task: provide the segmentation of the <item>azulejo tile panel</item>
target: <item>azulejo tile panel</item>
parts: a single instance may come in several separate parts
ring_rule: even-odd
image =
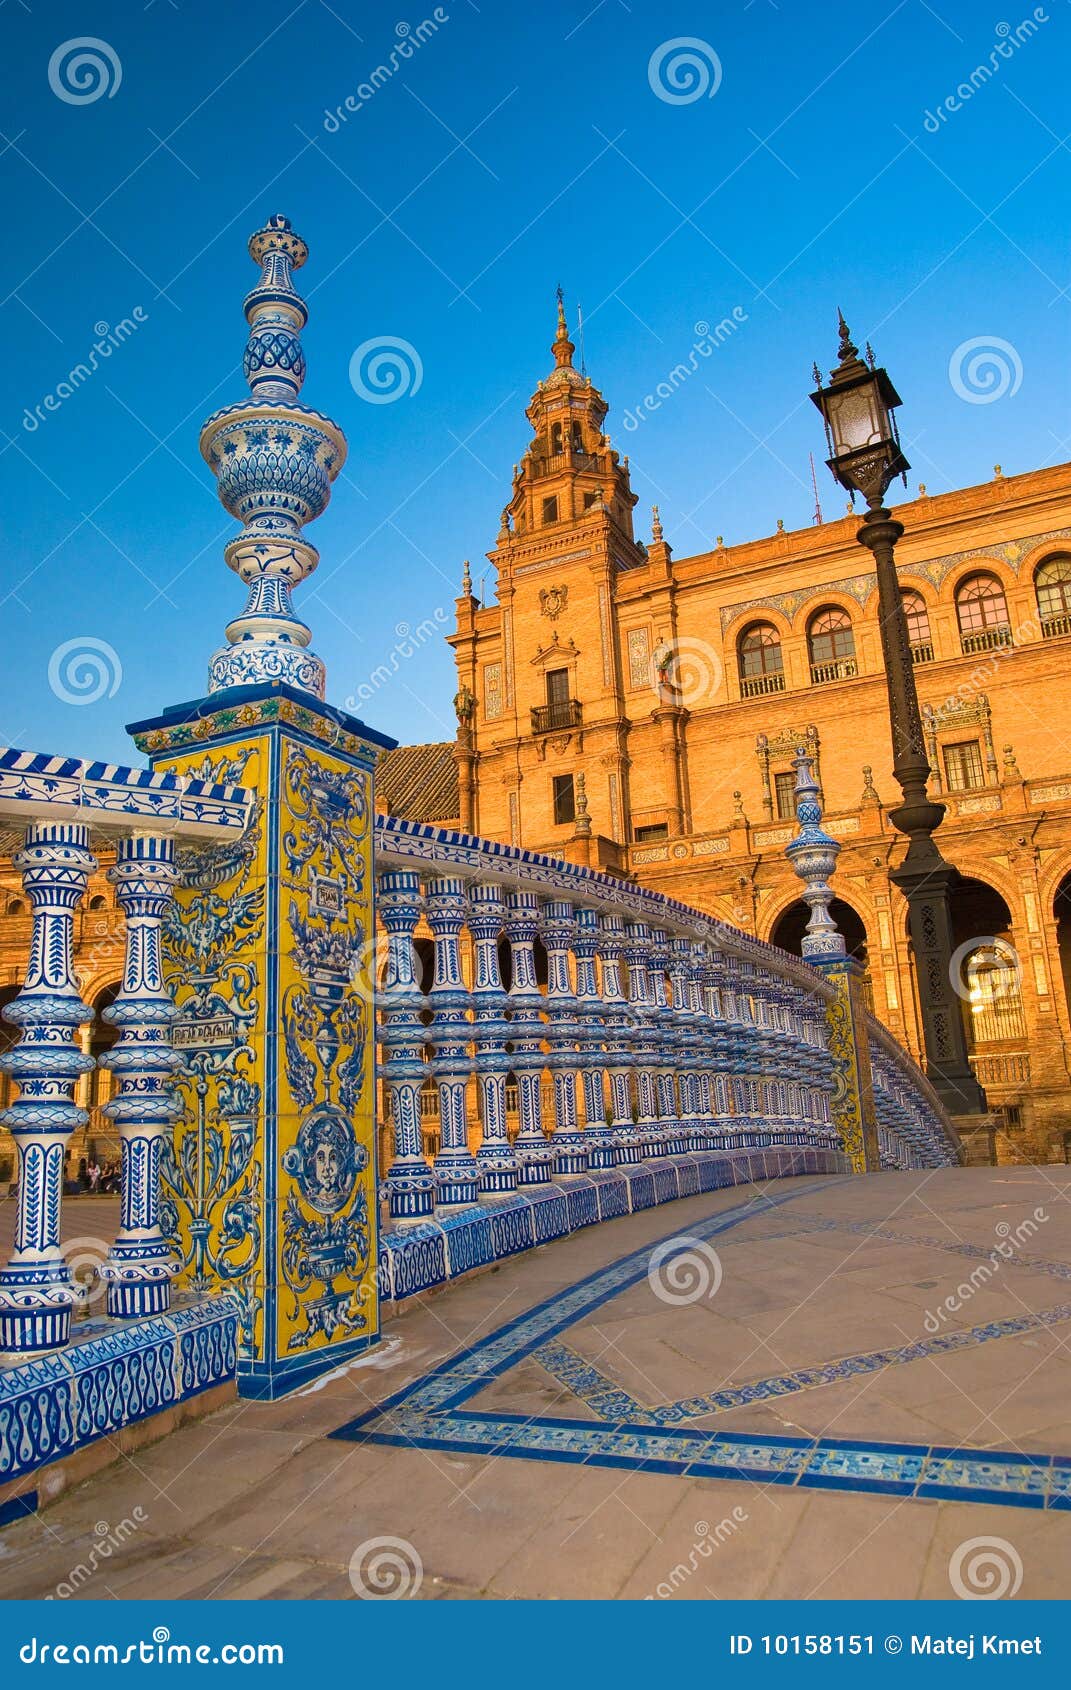
[[[1071,1319],[1071,1305],[935,1337],[922,1342],[849,1357],[720,1392],[653,1407],[641,1403],[562,1341],[567,1330],[646,1277],[652,1245],[623,1257],[517,1317],[381,1405],[334,1431],[333,1438],[398,1446],[813,1488],[1071,1511],[1071,1457],[833,1438],[709,1431],[683,1422],[733,1407]],[[530,1356],[535,1359],[599,1420],[483,1412],[473,1404],[487,1385]],[[710,1239],[787,1206],[785,1233],[762,1232],[762,1239],[830,1229],[828,1218],[791,1211],[804,1192],[761,1193],[688,1228],[689,1239]]]
[[[115,1325],[101,1320],[67,1349],[45,1359],[11,1367],[0,1372],[0,1482],[16,1478],[70,1454],[84,1446],[236,1377],[240,1307],[226,1295],[176,1304],[165,1314]]]

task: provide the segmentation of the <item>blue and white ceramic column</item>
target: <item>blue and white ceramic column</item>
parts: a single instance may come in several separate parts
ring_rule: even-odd
[[[680,1126],[685,1150],[698,1148],[703,1124],[697,1066],[697,1057],[701,1036],[697,1025],[690,974],[691,954],[691,941],[683,935],[673,935],[669,941],[669,978],[672,997],[672,1020]]]
[[[497,882],[475,884],[469,888],[468,923],[474,950],[474,981],[471,998],[474,1014],[472,1031],[483,1134],[476,1158],[481,1196],[497,1197],[512,1194],[517,1188],[517,1161],[507,1136],[505,1090],[510,1058],[506,1048],[510,1028],[504,1013],[507,1002],[499,965],[498,941],[504,925],[505,907],[502,891]]]
[[[459,877],[441,876],[427,882],[425,908],[434,943],[434,975],[428,1001],[433,1013],[428,1038],[435,1052],[433,1069],[439,1093],[440,1145],[434,1160],[437,1207],[452,1209],[474,1205],[479,1196],[477,1164],[468,1144],[466,1095],[468,1078],[473,1066],[468,1049],[473,1030],[467,1014],[470,1002],[461,967],[460,938],[465,918],[465,884]]]
[[[581,907],[576,910],[576,927],[573,945],[576,967],[575,995],[578,1039],[581,1056],[581,1074],[584,1123],[582,1138],[586,1159],[585,1166],[591,1169],[608,1169],[614,1165],[614,1136],[607,1119],[604,1089],[604,1020],[596,960],[600,943],[599,915],[595,909]]]
[[[121,991],[102,1017],[118,1029],[119,1039],[99,1064],[115,1073],[118,1092],[105,1106],[104,1114],[115,1123],[121,1138],[121,1226],[99,1275],[107,1287],[108,1314],[128,1318],[158,1314],[169,1307],[171,1279],[180,1266],[161,1230],[160,1166],[164,1145],[182,1109],[172,1081],[184,1062],[170,1043],[170,1026],[177,1012],[163,981],[160,932],[177,882],[174,840],[159,835],[141,834],[118,841],[115,864],[108,873],[126,921],[124,970]]]
[[[543,996],[537,980],[534,946],[539,929],[540,901],[535,893],[513,891],[508,894],[505,931],[510,948],[511,982],[508,993],[512,1071],[517,1076],[519,1131],[514,1147],[521,1187],[547,1185],[551,1179],[555,1156],[544,1129],[542,1106],[542,1075],[546,1060],[543,1050]]]
[[[392,1161],[385,1180],[390,1216],[397,1226],[426,1220],[434,1210],[435,1179],[423,1152],[420,1105],[425,1069],[423,1054],[425,1031],[422,1021],[424,998],[417,975],[414,937],[421,915],[421,885],[416,872],[382,872],[378,877],[378,910],[387,934],[387,956],[383,980],[376,994],[381,1011],[379,1037],[384,1052],[383,1077],[392,1132]]]
[[[59,1244],[65,1149],[72,1130],[85,1125],[88,1117],[72,1100],[77,1079],[94,1065],[77,1046],[77,1029],[93,1018],[90,1009],[81,1001],[73,973],[73,916],[96,864],[85,825],[31,826],[15,859],[32,911],[33,924],[29,962],[20,995],[3,1010],[3,1019],[22,1030],[19,1044],[0,1058],[0,1069],[16,1081],[20,1095],[0,1116],[15,1141],[18,1158],[18,1207],[13,1255],[0,1271],[0,1361],[19,1361],[63,1347],[69,1340],[73,1309],[84,1296],[72,1281]]]
[[[600,954],[602,966],[602,997],[605,1022],[605,1066],[609,1079],[615,1164],[634,1164],[641,1160],[641,1147],[634,1123],[630,1079],[634,1063],[630,1042],[631,1031],[628,1002],[622,984],[622,956],[625,944],[625,931],[623,919],[614,913],[603,913],[600,917]]]
[[[832,1060],[828,1096],[832,1101],[832,1125],[837,1132],[855,1172],[865,1172],[881,1166],[871,1077],[867,1014],[861,993],[860,965],[846,955],[846,946],[829,910],[834,895],[829,884],[841,848],[839,842],[823,830],[820,790],[813,771],[813,759],[805,747],[798,747],[795,760],[798,833],[784,850],[803,886],[802,895],[811,912],[801,945],[803,957],[822,973],[835,992],[826,1009],[828,1048]]]
[[[570,974],[569,956],[576,939],[576,920],[572,903],[562,900],[551,900],[544,904],[540,932],[548,960],[548,984],[545,1004],[547,1015],[548,1066],[552,1076],[554,1107],[554,1132],[552,1142],[555,1170],[560,1176],[583,1172],[588,1164],[577,1109],[577,1073],[579,1062],[577,1050],[580,1028],[577,1018],[577,1002]]]
[[[661,1133],[656,1088],[656,1069],[658,1061],[658,1033],[654,1023],[654,1002],[649,969],[651,938],[649,925],[641,921],[628,921],[626,925],[625,959],[628,969],[628,1002],[632,1018],[631,1035],[634,1051],[636,1096],[636,1133],[642,1158],[658,1157],[666,1152]]]
[[[681,1155],[685,1149],[674,1079],[676,1061],[675,1050],[676,1038],[666,981],[666,971],[670,963],[669,933],[662,929],[652,927],[649,957],[649,978],[656,1038],[655,1051],[656,1062],[655,1079],[660,1138],[664,1154]]]

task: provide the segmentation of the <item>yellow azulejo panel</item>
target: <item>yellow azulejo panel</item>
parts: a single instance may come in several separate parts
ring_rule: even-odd
[[[252,788],[259,796],[250,825],[241,839],[221,845],[187,847],[179,853],[179,881],[164,937],[164,974],[178,1010],[171,1037],[186,1063],[177,1081],[184,1112],[164,1150],[162,1168],[164,1222],[182,1264],[176,1285],[185,1290],[227,1289],[241,1306],[240,1353],[249,1359],[263,1354],[265,1306],[265,1192],[271,1168],[266,1152],[268,993],[269,787],[272,749],[268,735],[250,735],[225,745],[177,755],[156,764],[184,775]]]
[[[282,737],[277,825],[278,907],[278,1216],[274,1240],[278,1294],[275,1340],[279,1360],[308,1349],[377,1333],[374,1101],[372,788],[370,771],[347,758]]]

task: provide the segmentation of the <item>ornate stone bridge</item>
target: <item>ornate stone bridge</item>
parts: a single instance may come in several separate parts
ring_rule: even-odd
[[[245,1397],[277,1398],[358,1361],[382,1341],[381,1319],[418,1293],[568,1234],[737,1184],[955,1166],[956,1139],[927,1080],[861,1006],[853,967],[827,917],[835,848],[823,833],[807,754],[798,757],[799,834],[789,849],[811,905],[811,966],[717,924],[698,910],[566,862],[375,814],[375,762],[390,739],[324,702],[324,673],[289,597],[318,561],[302,527],[323,510],[346,451],[338,425],[300,402],[306,309],[292,281],[307,252],[284,218],[274,218],[249,241],[261,276],[246,300],[249,397],[209,417],[201,441],[225,506],[243,526],[225,554],[250,596],[210,664],[208,693],[130,728],[150,766],[134,769],[12,750],[0,753],[0,811],[34,917],[23,990],[3,1012],[22,1038],[0,1061],[20,1090],[2,1118],[19,1151],[15,1244],[0,1281],[0,1504],[59,1487],[121,1430],[128,1447],[237,1383]],[[85,1119],[72,1094],[88,1063],[75,1034],[88,1017],[72,968],[72,922],[98,847],[115,853],[112,876],[127,926],[123,990],[106,1014],[120,1035],[107,1060],[119,1084],[107,1111],[122,1139],[122,1222],[101,1274],[107,1312],[90,1307],[64,1256],[63,1174],[66,1139]],[[376,1133],[377,1091],[388,1131]]]

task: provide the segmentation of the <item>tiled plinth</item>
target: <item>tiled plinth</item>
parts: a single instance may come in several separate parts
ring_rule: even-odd
[[[76,1327],[72,1343],[57,1353],[0,1370],[0,1486],[48,1466],[101,1439],[113,1436],[134,1424],[166,1412],[193,1397],[234,1380],[236,1374],[238,1308],[228,1297],[221,1297],[178,1299],[166,1314],[125,1322],[101,1317]]]
[[[382,1300],[397,1303],[492,1263],[591,1225],[687,1197],[744,1182],[850,1171],[842,1152],[824,1148],[788,1145],[726,1151],[703,1151],[650,1164],[627,1165],[556,1180],[554,1186],[518,1191],[511,1196],[381,1236],[379,1256],[379,1295]]]

